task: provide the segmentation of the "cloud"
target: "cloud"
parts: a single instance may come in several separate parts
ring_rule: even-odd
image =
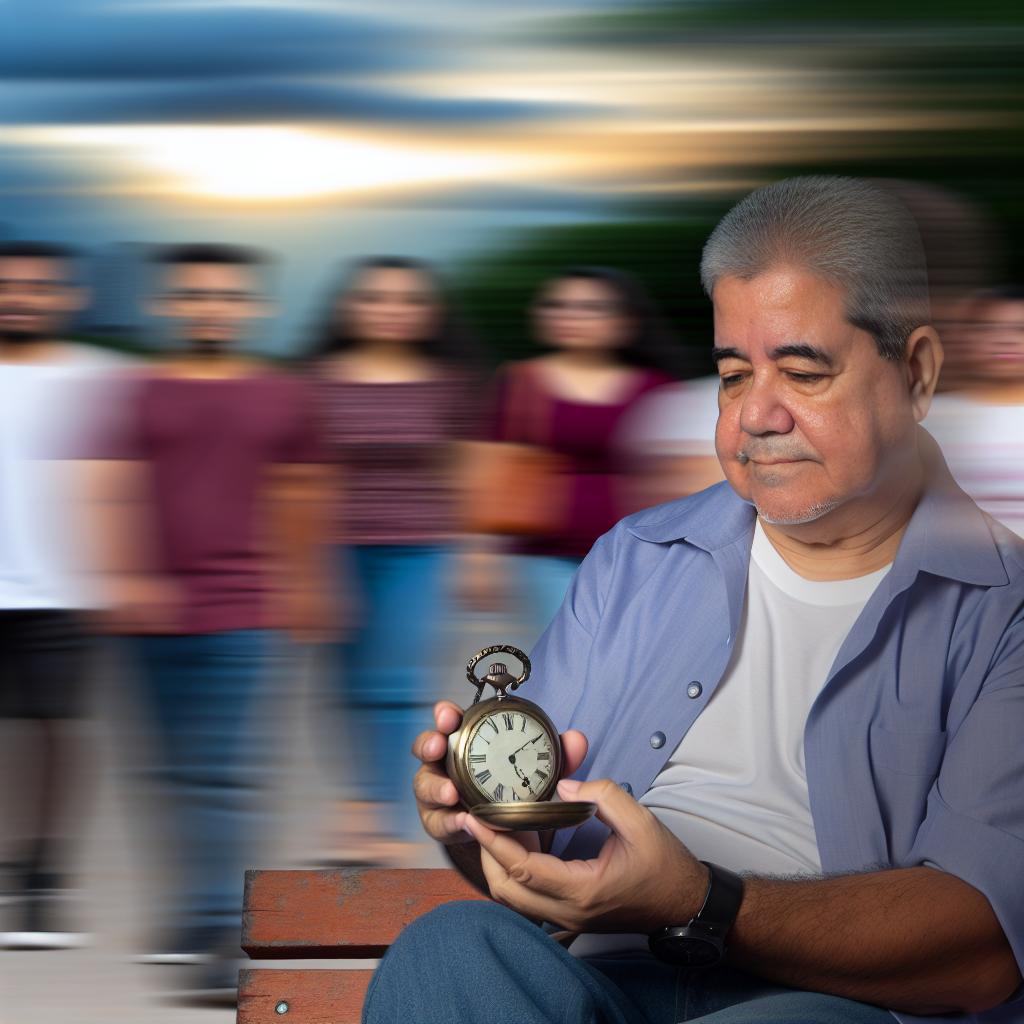
[[[17,91],[0,92],[0,124],[169,123],[359,122],[458,125],[492,124],[582,114],[581,108],[575,105],[466,98],[432,98],[405,92],[363,87],[344,80],[331,82],[288,79],[270,80],[256,76],[224,80],[145,82],[128,88],[124,83],[97,82],[77,83],[32,82],[19,84]]]
[[[502,41],[486,38],[486,19],[412,21],[306,4],[127,4],[103,6],[83,0],[48,0],[18,5],[18,16],[6,18],[0,37],[0,124],[153,123],[364,122],[471,125],[556,117],[582,112],[575,105],[477,98],[471,95],[433,96],[387,84],[389,76],[445,74]]]
[[[360,16],[281,6],[225,7],[104,7],[85,0],[48,0],[44,3],[21,3],[16,16],[7,17],[0,39],[0,77],[10,80],[129,80],[133,82],[172,79],[217,79],[240,75],[333,72],[358,73],[432,66],[437,59],[431,28],[407,27]]]

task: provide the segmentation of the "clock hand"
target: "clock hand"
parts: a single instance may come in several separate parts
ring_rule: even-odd
[[[514,763],[513,759],[515,755],[524,749],[528,746],[540,739],[543,733],[539,733],[533,738],[525,743],[513,753],[510,757],[510,763]]]
[[[515,759],[514,753],[509,759],[521,781],[524,788],[530,788],[530,784],[528,778],[517,765]]]

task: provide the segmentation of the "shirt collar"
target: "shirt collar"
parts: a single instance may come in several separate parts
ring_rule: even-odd
[[[926,473],[926,488],[909,522],[893,565],[892,578],[910,580],[920,571],[970,584],[1003,586],[1010,580],[986,515],[956,484],[934,439],[921,428],[919,446]],[[698,495],[639,513],[626,519],[626,527],[637,539],[657,543],[684,541],[712,553],[746,536],[752,537],[756,515],[752,505],[739,497],[724,480]]]
[[[926,473],[926,487],[901,542],[893,569],[894,576],[907,577],[920,571],[970,584],[997,586],[1008,584],[1009,577],[1000,551],[992,532],[990,519],[954,481],[939,447],[930,434],[921,428],[919,446]]]
[[[684,541],[708,551],[714,551],[735,541],[746,534],[752,535],[756,514],[752,505],[739,497],[727,482],[723,481],[698,494],[635,514],[626,520],[626,528],[639,539],[656,543]]]

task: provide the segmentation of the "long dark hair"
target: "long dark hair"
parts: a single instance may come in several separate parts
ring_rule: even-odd
[[[687,376],[688,363],[686,355],[665,324],[653,301],[638,281],[630,275],[617,269],[600,266],[571,266],[546,279],[537,294],[541,294],[557,283],[570,280],[593,281],[605,286],[615,294],[624,315],[632,324],[630,340],[617,351],[619,359],[628,365],[660,371],[678,379]]]
[[[348,267],[337,287],[332,291],[325,314],[317,330],[311,357],[315,360],[353,348],[360,340],[350,333],[345,325],[338,322],[337,307],[339,298],[350,293],[360,276],[372,270],[403,270],[418,273],[429,283],[441,310],[434,331],[418,345],[418,350],[432,359],[470,371],[479,370],[481,361],[479,351],[474,340],[457,315],[439,273],[427,262],[409,257],[387,256],[376,256],[360,259]]]

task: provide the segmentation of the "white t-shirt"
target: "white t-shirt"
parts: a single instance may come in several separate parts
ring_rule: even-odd
[[[823,686],[844,639],[888,568],[854,579],[822,582],[807,580],[792,570],[771,544],[758,521],[755,529],[741,626],[729,666],[710,700],[641,800],[698,857],[734,870],[765,875],[811,875],[821,871],[805,773],[803,738],[807,714]],[[587,936],[572,945],[574,955],[595,955],[647,948],[645,936]]]
[[[68,345],[56,360],[35,364],[0,361],[0,610],[69,609],[89,607],[95,603],[87,583],[84,522],[78,502],[80,492],[72,458],[84,452],[100,383],[129,362],[100,350]]]
[[[982,509],[1020,536],[1024,536],[1024,405],[994,405],[956,394],[943,394],[935,397],[925,425],[938,442],[956,481]]]

